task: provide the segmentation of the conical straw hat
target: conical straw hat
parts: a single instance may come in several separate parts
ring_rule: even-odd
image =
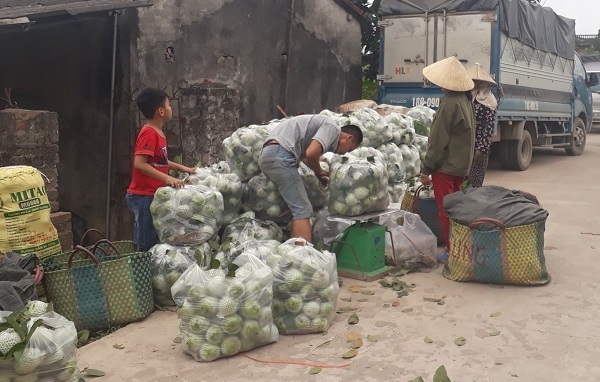
[[[475,64],[467,69],[467,71],[471,79],[475,81],[475,80],[496,84],[496,83],[489,73],[478,63],[475,63]]]
[[[431,82],[447,90],[460,92],[472,90],[474,88],[474,84],[466,70],[462,64],[455,56],[451,56],[428,66],[423,69],[423,75]]]

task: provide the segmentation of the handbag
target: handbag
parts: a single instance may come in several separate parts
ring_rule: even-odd
[[[488,218],[482,218],[473,222],[467,227],[451,219],[449,260],[443,271],[443,275],[447,278],[454,281],[472,281],[496,284],[531,285],[542,285],[548,283],[551,279],[546,269],[544,253],[544,242],[545,220],[525,225],[506,228],[503,223],[497,220]],[[497,226],[492,230],[480,230],[482,224]]]
[[[89,249],[78,245],[73,251],[47,257],[42,260],[44,271],[43,281],[48,301],[53,303],[55,311],[75,323],[78,330],[85,329],[96,331],[126,324],[143,319],[153,311],[154,305],[151,281],[151,270],[150,253],[144,252],[120,253],[116,245],[103,238]]]
[[[407,191],[401,204],[401,209],[407,211],[414,213],[420,216],[422,221],[429,227],[437,239],[437,244],[445,245],[445,239],[439,217],[437,205],[434,199],[423,199],[420,197],[420,193],[426,186],[420,185],[413,194]]]

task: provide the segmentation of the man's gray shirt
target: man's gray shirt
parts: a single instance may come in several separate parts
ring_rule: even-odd
[[[338,122],[335,119],[321,115],[301,115],[286,120],[280,123],[272,132],[267,140],[274,140],[278,142],[281,147],[293,154],[298,162],[302,160],[305,156],[306,151],[313,139],[321,144],[324,153],[335,151],[338,145],[341,129]]]

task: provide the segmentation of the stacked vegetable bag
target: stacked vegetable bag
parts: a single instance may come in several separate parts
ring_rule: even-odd
[[[326,206],[329,198],[329,190],[323,186],[313,171],[303,163],[300,163],[299,169],[309,200],[314,209]],[[327,171],[329,170],[329,165],[324,162],[320,162],[321,169]]]
[[[311,245],[302,239],[294,238],[279,246],[278,250],[266,256],[261,256],[273,270],[274,279],[273,292],[273,316],[274,322],[281,334],[302,334],[317,333],[325,331],[329,328],[335,314],[339,290],[336,260],[335,255],[327,251],[320,252]]]
[[[382,116],[373,109],[366,108],[362,108],[351,112],[351,113],[342,115],[339,119],[343,125],[348,125],[350,124],[358,126],[361,130],[363,134],[363,140],[361,146],[366,147],[377,147],[386,142],[392,140],[393,134],[392,128],[387,124]]]
[[[413,123],[413,119],[411,117],[396,113],[391,113],[384,117],[384,121],[392,128],[392,137],[391,141],[397,145],[405,144],[409,145],[413,143],[415,132]]]
[[[162,243],[182,245],[196,245],[207,241],[217,234],[221,226],[224,209],[223,195],[218,191],[201,185],[189,185],[179,189],[168,187],[161,187],[156,192],[150,210],[155,228]]]
[[[265,177],[262,173],[251,178],[244,189],[243,196],[243,207],[245,211],[253,211],[259,219],[269,220],[279,222],[287,222],[291,220],[291,212],[283,198],[280,194],[276,185]]]
[[[276,252],[278,247],[281,243],[275,240],[248,240],[247,242],[232,244],[227,242],[222,245],[220,250],[214,258],[219,261],[219,266],[222,268],[228,268],[241,254],[251,254],[260,258],[263,258],[271,253]]]
[[[241,215],[232,221],[224,230],[221,240],[221,245],[233,245],[240,244],[248,240],[275,240],[279,242],[283,241],[283,233],[280,227],[272,221],[264,221],[256,218],[255,212],[250,211]]]
[[[263,345],[277,341],[279,333],[273,323],[272,302],[273,273],[267,265],[251,254],[243,254],[234,261],[239,268],[228,271],[215,269],[204,271],[198,266],[191,266],[172,287],[173,298],[179,307],[178,312],[181,319],[180,326],[184,351],[194,357],[197,361],[208,362],[221,358],[232,356],[241,351],[247,351]]]
[[[77,332],[73,323],[55,312],[47,312],[47,304],[37,301],[28,303],[26,312],[10,312],[0,311],[0,353],[2,357],[0,361],[0,381],[65,382],[78,382],[80,378],[77,363],[76,354]]]
[[[407,116],[411,117],[413,119],[414,127],[416,133],[427,137],[430,135],[430,131],[433,121],[435,115],[435,111],[425,106],[417,106],[412,108],[407,112]]]
[[[149,250],[151,256],[152,276],[152,284],[155,304],[162,306],[174,306],[175,304],[172,298],[171,291],[171,287],[179,278],[187,268],[193,264],[198,264],[201,268],[206,269],[210,266],[214,250],[208,242],[195,246],[175,246],[167,244],[160,244],[156,245]]]
[[[382,211],[386,209],[389,204],[389,197],[387,192],[388,182],[388,174],[386,165],[380,156],[369,156],[365,159],[348,154],[336,158],[332,161],[330,177],[330,197],[328,205],[329,211],[333,214],[355,216],[370,212]]]
[[[185,183],[192,185],[202,185],[217,190],[222,194],[224,205],[224,210],[221,221],[223,225],[229,224],[232,220],[238,216],[242,206],[242,183],[237,175],[222,172],[224,167],[218,168],[197,168],[195,173],[186,178]]]

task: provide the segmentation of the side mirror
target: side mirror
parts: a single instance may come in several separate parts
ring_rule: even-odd
[[[598,85],[599,81],[598,77],[598,73],[591,73],[587,76],[589,77],[586,82],[586,84],[588,87],[592,87]]]

